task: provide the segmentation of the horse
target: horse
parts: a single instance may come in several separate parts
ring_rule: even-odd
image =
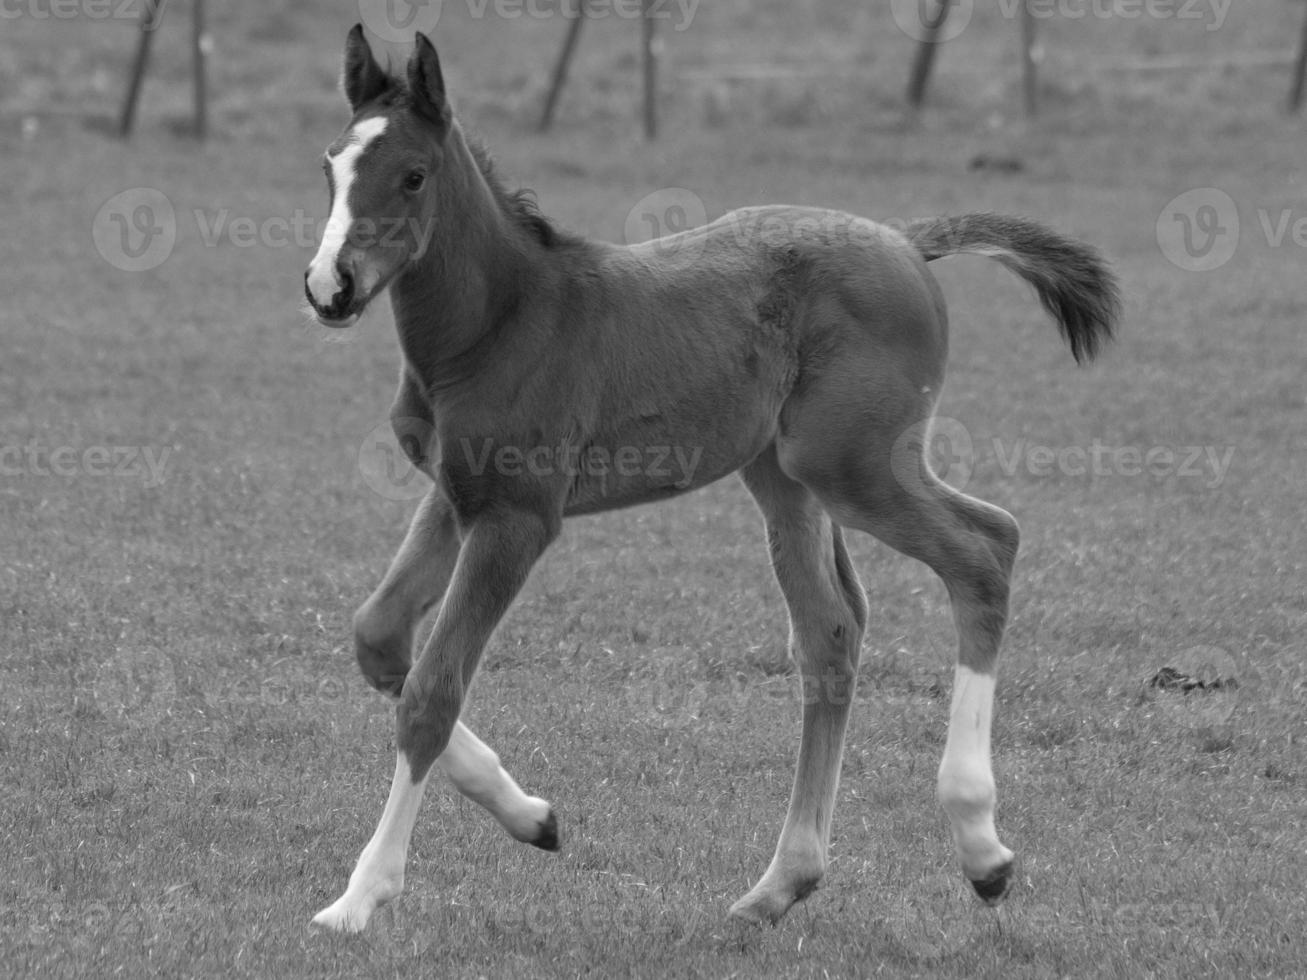
[[[525,193],[508,191],[481,145],[465,133],[450,106],[436,48],[419,32],[401,78],[380,67],[358,25],[347,36],[341,85],[353,117],[323,157],[332,206],[320,245],[304,276],[310,312],[326,327],[349,328],[382,291],[388,291],[403,357],[391,419],[403,451],[431,484],[389,569],[353,620],[357,662],[368,683],[396,700],[396,762],[385,808],[340,897],[313,918],[315,925],[349,933],[363,930],[377,907],[402,893],[409,841],[434,767],[520,841],[555,851],[560,837],[553,807],[520,789],[493,752],[458,717],[489,637],[566,518],[670,498],[738,472],[763,516],[773,571],[788,610],[790,651],[803,681],[802,734],[790,800],[773,858],[756,884],[729,909],[736,919],[773,925],[824,878],[841,755],[869,606],[844,542],[844,529],[857,529],[930,566],[947,587],[958,638],[950,711],[936,787],[963,873],[983,901],[997,904],[1009,888],[1015,855],[997,837],[990,737],[997,662],[1019,532],[1010,513],[946,485],[931,469],[925,453],[947,358],[945,299],[926,263],[961,252],[990,256],[1030,283],[1078,362],[1089,360],[1113,333],[1120,302],[1114,275],[1098,251],[1026,219],[983,213],[919,220],[897,228],[834,211],[776,205],[740,210],[676,235],[627,247],[563,232]],[[439,607],[420,657],[412,657],[417,622]],[[648,456],[657,447],[673,462],[654,467]]]

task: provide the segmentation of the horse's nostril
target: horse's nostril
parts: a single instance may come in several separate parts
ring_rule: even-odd
[[[339,268],[338,273],[340,280],[340,289],[338,295],[338,302],[343,306],[349,303],[353,297],[354,291],[354,281],[349,271],[343,268]]]

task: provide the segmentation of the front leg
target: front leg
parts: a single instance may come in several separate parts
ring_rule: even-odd
[[[452,740],[467,689],[490,635],[521,588],[534,562],[557,534],[559,521],[526,511],[486,512],[467,533],[454,570],[453,580],[425,649],[404,682],[397,711],[397,760],[389,797],[376,832],[361,854],[344,895],[314,918],[314,924],[346,932],[362,931],[377,906],[398,896],[402,891],[408,845],[432,765],[447,751],[452,752],[447,767],[457,784],[470,759],[476,771],[511,792],[499,778],[498,759],[490,772],[489,760],[465,739]],[[538,845],[554,844],[552,814],[541,818]],[[530,810],[537,811],[543,802],[522,796]]]
[[[460,549],[459,533],[452,508],[439,486],[433,486],[417,509],[406,537],[381,583],[355,614],[354,625],[357,661],[364,676],[373,687],[397,699],[410,668],[414,632],[420,620],[443,596],[450,581]]]

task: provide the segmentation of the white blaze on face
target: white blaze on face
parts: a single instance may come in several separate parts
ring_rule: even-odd
[[[330,158],[334,190],[334,196],[329,217],[319,249],[309,266],[308,285],[311,295],[320,307],[329,307],[340,288],[336,269],[339,253],[346,241],[353,219],[349,206],[349,195],[356,173],[355,164],[371,143],[384,132],[388,121],[385,117],[374,117],[359,123],[348,135],[346,147]]]

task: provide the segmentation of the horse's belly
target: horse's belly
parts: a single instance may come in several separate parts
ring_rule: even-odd
[[[604,511],[665,499],[702,487],[737,470],[753,459],[775,438],[774,414],[770,412],[747,419],[736,417],[730,425],[712,425],[694,433],[682,431],[674,435],[658,434],[593,443],[577,451],[570,467],[572,479],[564,514],[572,515]]]

